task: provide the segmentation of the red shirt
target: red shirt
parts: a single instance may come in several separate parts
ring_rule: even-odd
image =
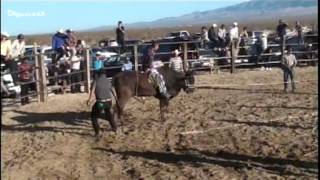
[[[22,63],[21,65],[20,63],[19,70],[20,76],[20,80],[31,80],[32,65],[26,63]]]

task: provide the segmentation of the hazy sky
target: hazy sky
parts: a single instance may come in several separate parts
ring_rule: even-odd
[[[193,0],[156,0],[152,1],[142,0],[104,0],[106,1],[98,0],[91,1],[89,0],[41,0],[1,0],[1,30],[6,31],[12,35],[20,33],[30,34],[39,33],[50,33],[55,31],[60,28],[71,28],[77,30],[92,28],[105,25],[115,25],[119,19],[126,23],[130,23],[144,21],[150,21],[165,17],[177,16],[192,12],[210,10],[235,4],[246,1],[248,0],[205,0],[199,1]]]

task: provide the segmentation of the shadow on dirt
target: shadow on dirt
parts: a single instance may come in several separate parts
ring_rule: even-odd
[[[318,166],[317,162],[311,162],[296,160],[286,159],[267,157],[258,157],[240,154],[235,154],[227,152],[221,151],[217,153],[214,153],[206,151],[200,151],[192,149],[190,150],[179,150],[179,154],[174,153],[160,152],[144,151],[146,152],[132,151],[116,151],[112,149],[106,149],[97,147],[92,149],[96,150],[101,151],[108,153],[120,155],[125,159],[130,157],[143,158],[149,160],[155,160],[159,162],[166,163],[172,163],[176,164],[183,163],[190,163],[196,166],[201,166],[201,163],[205,163],[218,165],[223,167],[242,168],[261,168],[272,171],[275,173],[282,175],[296,175],[300,176],[305,175],[310,175],[315,176],[318,172]],[[290,167],[294,167],[293,169]]]
[[[69,133],[87,136],[91,134],[89,133],[78,132],[81,131],[86,131],[90,132],[91,128],[90,113],[86,112],[75,112],[53,113],[38,113],[19,111],[13,111],[16,113],[20,114],[20,116],[13,117],[12,120],[17,122],[18,124],[11,125],[7,125],[1,124],[1,130],[6,131],[13,131],[17,132],[22,131],[28,132],[47,131],[56,132]],[[77,126],[75,127],[59,127],[40,125],[44,122],[60,122],[66,125]]]
[[[213,120],[211,121],[224,122],[239,124],[244,124],[250,126],[261,126],[277,128],[284,128],[295,129],[299,129],[310,130],[314,128],[315,127],[306,127],[299,125],[287,125],[286,123],[274,121],[265,122],[249,121],[240,121],[236,119],[228,120],[230,119],[221,119],[217,120]]]

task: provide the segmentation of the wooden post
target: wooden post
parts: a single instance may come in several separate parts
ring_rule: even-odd
[[[285,47],[285,41],[286,37],[284,36],[283,35],[282,42],[279,43],[281,43],[280,47],[281,45],[281,62],[283,62]]]
[[[89,49],[85,49],[84,57],[85,65],[85,91],[86,93],[90,93],[90,84],[91,86],[90,78],[91,74],[90,76],[91,72],[90,74],[91,70],[90,72],[90,56]]]
[[[184,56],[183,61],[183,69],[185,73],[188,69],[188,61],[187,63],[188,58],[188,54],[187,43],[183,43],[183,52],[184,54],[183,58]]]
[[[236,53],[235,42],[233,39],[231,42],[231,73],[234,73],[235,71],[235,67]]]
[[[38,64],[39,80],[39,88],[40,100],[41,102],[45,102],[47,99],[47,82],[45,69],[43,55],[41,54],[36,55],[38,56],[37,61],[38,59]]]
[[[135,71],[138,71],[139,70],[139,66],[138,63],[139,65],[138,60],[138,46],[136,45],[134,45],[134,61]]]
[[[33,48],[34,52],[33,57],[34,55],[36,69],[35,74],[36,86],[37,98],[37,102],[41,102],[41,98],[40,85],[41,84],[40,77],[40,70],[39,72],[40,67],[39,69],[40,66],[38,58],[37,48],[37,44],[35,43],[34,42],[34,46]]]

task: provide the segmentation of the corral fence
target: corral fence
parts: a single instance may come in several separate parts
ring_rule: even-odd
[[[34,44],[34,53],[32,56],[35,62],[34,69],[34,78],[32,81],[20,83],[21,88],[25,85],[35,85],[35,90],[27,95],[23,96],[17,96],[13,102],[13,103],[17,103],[21,98],[30,97],[39,102],[46,102],[50,94],[59,90],[64,91],[64,87],[70,87],[78,85],[84,87],[83,92],[89,93],[93,72],[94,71],[91,66],[92,60],[92,53],[90,48],[86,48],[82,56],[77,61],[70,61],[73,63],[80,62],[82,68],[76,71],[60,73],[56,72],[52,75],[48,74],[48,69],[52,68],[56,64],[46,64],[43,57],[47,54],[37,53],[37,44]],[[232,42],[230,52],[231,52],[229,56],[219,57],[212,57],[201,59],[188,58],[188,53],[199,52],[199,49],[193,50],[188,49],[188,44],[201,43],[200,41],[184,41],[180,42],[159,42],[160,46],[167,45],[179,45],[181,48],[184,71],[191,70],[210,70],[211,74],[214,70],[218,70],[221,68],[230,69],[230,73],[235,73],[237,67],[242,67],[249,68],[253,66],[262,65],[280,64],[281,57],[283,56],[284,51],[282,48],[281,52],[267,53],[263,53],[258,56],[262,57],[278,57],[278,60],[272,61],[261,61],[241,63],[236,63],[236,59],[251,58],[256,55],[238,55],[239,49],[249,47],[247,46],[237,46],[233,40]],[[139,46],[148,46],[148,43],[140,44],[128,45],[125,47],[130,49],[132,53],[125,55],[133,59],[133,66],[135,71],[139,71],[142,64],[140,63],[142,54],[138,52]],[[316,64],[318,63],[318,47],[316,50],[302,51],[293,51],[294,54],[311,54],[310,58],[301,59],[297,59],[299,63],[312,62]],[[198,67],[194,68],[189,65],[194,62],[207,62],[208,66],[204,67]],[[300,46],[300,44],[285,44],[285,41],[282,45],[278,44],[271,44],[268,46],[279,46],[283,48],[287,45],[294,46]],[[229,60],[229,64],[220,65],[216,62],[220,60]],[[116,69],[122,68],[120,66],[114,66],[110,67],[104,67],[105,70]],[[76,81],[78,82],[72,82],[72,78],[77,75],[82,77]],[[162,52],[155,55],[164,54],[170,55],[173,52]],[[8,74],[18,74],[21,72],[17,71],[15,72],[11,72]],[[203,51],[212,52],[212,49],[203,50]],[[317,34],[307,35],[317,37]],[[319,45],[315,42],[310,45]],[[168,64],[171,62],[164,62],[164,64]],[[55,83],[50,83],[51,80]],[[115,48],[121,48],[120,46]]]

